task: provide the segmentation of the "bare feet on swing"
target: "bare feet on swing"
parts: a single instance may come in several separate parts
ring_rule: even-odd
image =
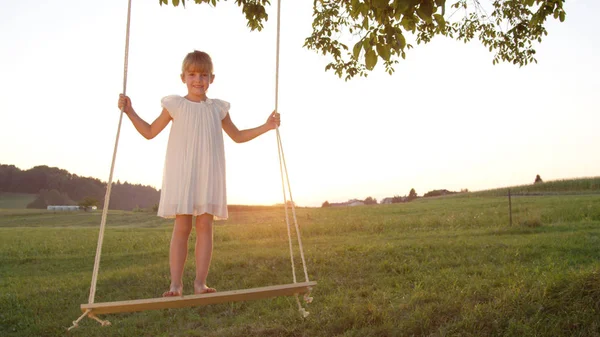
[[[215,293],[216,291],[216,289],[215,288],[211,288],[209,287],[205,284],[203,282],[195,281],[194,284],[194,288],[195,294],[200,294]]]
[[[162,295],[162,297],[173,297],[182,296],[182,286],[171,286],[169,291],[164,292]]]

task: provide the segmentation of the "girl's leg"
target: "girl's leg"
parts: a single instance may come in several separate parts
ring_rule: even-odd
[[[165,296],[182,296],[183,285],[182,280],[185,261],[187,257],[188,241],[192,226],[192,215],[176,215],[176,217],[170,244],[170,255],[169,259],[171,279],[170,290],[162,295]]]
[[[215,289],[207,287],[206,282],[212,256],[213,242],[213,215],[206,213],[196,217],[196,243],[195,248],[196,270],[196,278],[194,284],[194,289],[196,294],[215,292]]]

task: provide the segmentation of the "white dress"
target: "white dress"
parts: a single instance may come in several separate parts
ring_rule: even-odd
[[[174,95],[165,97],[161,100],[162,107],[168,110],[172,118],[172,124],[166,154],[158,216],[170,218],[178,214],[200,215],[206,213],[212,214],[218,219],[226,219],[228,215],[226,195],[226,174],[223,135],[221,120],[225,118],[229,110],[229,103],[218,99],[208,99],[203,102],[192,102],[181,96]]]

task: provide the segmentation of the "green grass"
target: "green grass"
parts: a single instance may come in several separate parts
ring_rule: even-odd
[[[563,195],[513,198],[513,227],[508,225],[508,203],[505,197],[456,197],[421,199],[412,203],[344,208],[298,209],[298,215],[310,278],[319,282],[313,292],[314,302],[305,307],[312,313],[306,320],[300,317],[293,297],[104,316],[113,323],[111,327],[101,327],[94,320],[84,319],[77,330],[66,333],[66,328],[80,315],[79,304],[87,303],[101,213],[50,213],[38,211],[0,210],[0,336],[413,336],[600,336],[600,195]],[[171,222],[143,212],[109,212],[95,302],[157,297],[168,284],[168,250]],[[284,215],[282,210],[233,212],[228,220],[215,225],[215,246],[208,283],[222,291],[292,282]],[[190,259],[186,267],[185,280],[189,292],[194,270],[190,244]],[[303,280],[301,268],[297,268],[298,280]],[[301,264],[296,250],[296,265]]]
[[[37,196],[36,194],[12,193],[0,192],[0,209],[26,209],[27,205],[35,200]]]

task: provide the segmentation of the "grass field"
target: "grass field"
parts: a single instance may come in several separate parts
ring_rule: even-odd
[[[93,320],[84,319],[78,328],[67,334],[66,330],[80,314],[79,304],[87,303],[101,213],[53,213],[25,210],[0,209],[0,336],[387,336],[600,336],[600,195],[562,195],[513,198],[513,226],[509,226],[508,202],[506,197],[479,197],[465,194],[460,196],[420,199],[411,203],[343,208],[298,209],[298,215],[310,278],[319,282],[313,292],[314,302],[305,306],[312,313],[306,320],[300,317],[293,297],[287,297],[192,308],[159,310],[106,316],[113,326],[103,328]],[[157,297],[168,284],[168,248],[171,222],[143,212],[109,212],[95,302]],[[208,283],[222,291],[287,283],[292,280],[284,215],[282,209],[232,213],[229,220],[216,223],[214,256]],[[188,286],[193,282],[193,257],[190,244],[190,259],[186,268],[185,281]],[[298,280],[303,280],[301,268],[297,268]]]

